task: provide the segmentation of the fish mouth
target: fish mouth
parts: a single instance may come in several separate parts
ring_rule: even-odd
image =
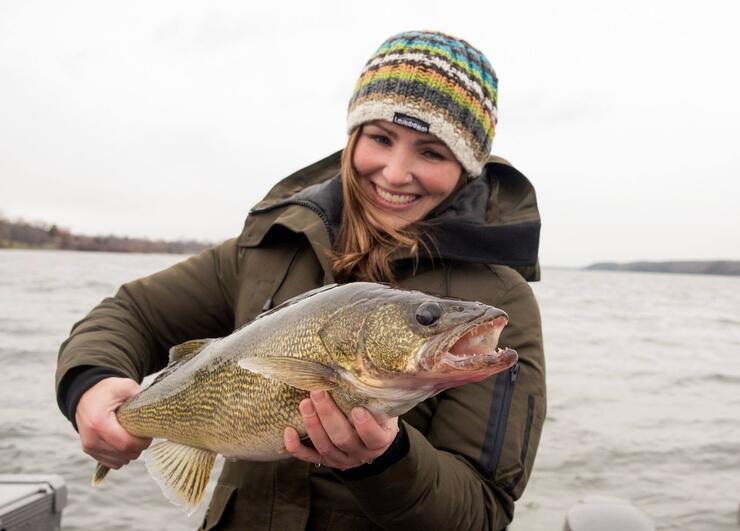
[[[517,351],[509,348],[497,348],[500,334],[508,322],[508,316],[500,310],[491,308],[482,315],[462,326],[439,342],[434,341],[427,345],[421,361],[421,366],[432,378],[439,377],[451,382],[460,381],[454,385],[481,380],[491,375],[504,370],[515,364],[518,359]]]

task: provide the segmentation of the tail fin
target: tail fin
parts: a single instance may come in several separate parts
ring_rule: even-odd
[[[93,486],[98,486],[106,476],[110,469],[102,464],[98,463],[97,465],[91,482]]]

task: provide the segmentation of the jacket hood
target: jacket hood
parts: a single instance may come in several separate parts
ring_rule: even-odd
[[[539,280],[538,248],[541,223],[534,188],[527,178],[504,159],[491,155],[481,176],[468,182],[428,214],[425,220],[431,248],[435,251],[435,258],[513,266],[527,281]],[[248,247],[259,245],[273,228],[280,225],[294,231],[303,230],[295,215],[289,212],[291,207],[309,209],[321,219],[327,235],[323,245],[331,245],[338,233],[342,210],[342,190],[339,172],[341,155],[339,151],[287,177],[275,185],[261,202],[252,209],[238,243]]]

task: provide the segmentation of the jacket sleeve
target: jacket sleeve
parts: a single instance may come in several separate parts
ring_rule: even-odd
[[[61,392],[68,393],[72,386],[90,384],[90,368],[105,374],[126,376],[139,381],[148,374],[158,371],[167,364],[169,347],[190,339],[223,336],[233,331],[233,296],[237,282],[238,266],[236,240],[230,240],[160,272],[122,285],[114,297],[106,298],[84,318],[73,326],[70,337],[61,345],[56,374],[57,398],[64,414],[74,418],[74,413],[63,406],[65,399]]]
[[[514,348],[520,355],[518,366],[481,382],[451,389],[424,403],[433,410],[425,434],[404,422],[409,444],[408,454],[377,475],[355,480],[344,479],[345,485],[351,490],[369,518],[384,529],[410,531],[418,529],[473,530],[501,530],[512,520],[515,500],[521,496],[532,468],[545,414],[544,361],[539,310],[530,287],[523,281],[512,281],[512,274],[504,273],[505,289],[497,295],[478,293],[477,299],[506,310],[511,320],[501,337],[500,345]],[[465,292],[462,298],[474,298]]]

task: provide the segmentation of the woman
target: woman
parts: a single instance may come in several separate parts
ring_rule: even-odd
[[[444,391],[401,417],[381,424],[360,407],[352,411],[354,428],[325,393],[312,393],[299,406],[312,445],[302,444],[293,428],[285,428],[284,444],[295,459],[264,463],[238,461],[225,463],[204,524],[204,529],[501,529],[507,525],[530,474],[545,412],[544,363],[538,307],[526,280],[538,279],[537,252],[540,219],[530,183],[504,160],[489,156],[496,120],[496,77],[485,56],[466,42],[435,32],[408,32],[389,38],[367,62],[350,102],[348,118],[349,141],[345,149],[284,179],[251,211],[240,236],[162,272],[122,286],[116,296],[105,300],[74,328],[61,350],[56,384],[61,409],[78,429],[84,450],[103,464],[116,469],[136,458],[150,442],[129,436],[116,422],[115,408],[140,389],[136,381],[164,367],[168,347],[193,338],[222,336],[291,297],[330,282],[364,280],[396,282],[399,286],[484,302],[505,309],[511,318],[500,342],[519,351],[521,361],[509,371],[483,381]]]

